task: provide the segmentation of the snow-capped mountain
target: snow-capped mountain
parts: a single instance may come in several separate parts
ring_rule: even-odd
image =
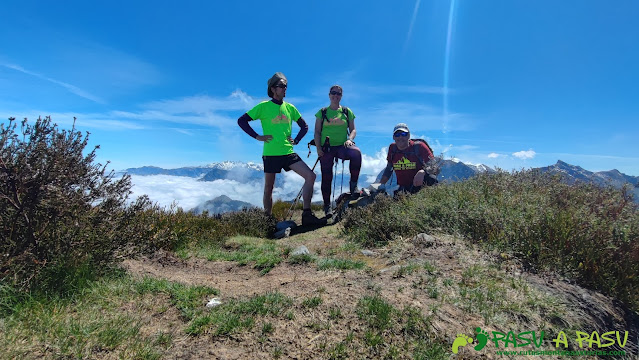
[[[207,167],[213,169],[230,170],[238,168],[246,168],[252,170],[259,171],[263,171],[263,164],[260,164],[252,162],[247,162],[247,163],[236,161],[225,161],[221,162],[208,164]]]
[[[578,181],[589,182],[593,182],[601,186],[610,185],[619,188],[628,183],[636,187],[639,186],[639,176],[630,176],[622,173],[615,169],[607,171],[593,172],[584,169],[579,166],[572,165],[560,160],[555,164],[550,166],[538,168],[541,172],[547,172],[555,174],[561,174],[565,181],[569,183],[574,183]]]
[[[137,168],[131,168],[118,172],[120,174],[138,175],[143,176],[160,175],[184,176],[197,178],[205,175],[213,171],[217,170],[218,177],[214,176],[212,177],[225,179],[222,175],[232,171],[244,172],[249,173],[256,172],[263,173],[263,165],[251,162],[246,163],[235,161],[224,161],[200,166],[183,167],[172,169],[165,169],[153,166],[145,166]],[[213,181],[207,179],[206,181]]]
[[[490,173],[495,172],[495,170],[483,164],[478,165],[466,164],[456,159],[452,160],[443,160],[441,166],[441,171],[437,178],[441,182],[451,182],[460,181],[471,177],[477,174],[486,172]],[[395,187],[397,187],[395,174],[394,171],[389,182],[391,184],[395,184],[391,190]],[[379,182],[381,179],[383,171],[378,174],[376,181]]]

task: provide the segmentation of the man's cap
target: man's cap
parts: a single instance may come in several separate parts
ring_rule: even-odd
[[[273,97],[273,93],[270,89],[281,81],[279,80],[283,80],[287,82],[287,80],[284,74],[280,72],[276,72],[268,81],[267,83],[268,87],[267,89],[267,93],[269,97]]]
[[[393,134],[397,132],[398,131],[410,132],[408,126],[404,123],[399,123],[394,127]]]

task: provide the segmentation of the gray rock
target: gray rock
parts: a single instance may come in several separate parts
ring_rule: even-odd
[[[310,252],[306,246],[302,245],[301,245],[291,252],[291,256],[305,255],[309,255],[310,253]]]
[[[422,245],[426,247],[430,247],[434,246],[437,241],[433,236],[424,233],[420,233],[413,238],[412,241],[415,245]]]
[[[366,256],[371,256],[369,257],[375,256],[378,254],[370,250],[361,250],[361,253]]]

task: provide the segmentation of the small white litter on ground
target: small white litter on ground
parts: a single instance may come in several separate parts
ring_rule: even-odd
[[[209,301],[206,305],[206,307],[214,307],[218,306],[222,304],[221,300],[218,298],[213,298],[209,300]]]

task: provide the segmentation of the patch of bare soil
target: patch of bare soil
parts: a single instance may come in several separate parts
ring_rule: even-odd
[[[375,249],[366,256],[359,252],[348,255],[351,259],[362,260],[368,265],[367,270],[319,271],[315,264],[291,265],[283,262],[263,276],[250,266],[240,266],[232,262],[213,262],[196,258],[182,260],[169,253],[158,253],[154,257],[128,261],[124,264],[133,276],[148,276],[194,285],[204,285],[219,289],[222,302],[277,291],[293,299],[292,317],[258,317],[253,329],[228,336],[215,336],[208,334],[197,336],[184,335],[185,324],[176,312],[167,312],[160,316],[150,316],[145,327],[175,334],[172,347],[167,350],[164,358],[187,359],[261,359],[265,358],[314,359],[328,358],[332,349],[349,338],[363,339],[366,324],[357,315],[357,304],[365,295],[378,294],[397,309],[413,306],[430,318],[433,336],[446,341],[449,351],[458,334],[475,337],[474,329],[478,327],[485,331],[520,332],[552,328],[555,332],[564,329],[570,338],[576,330],[587,332],[629,331],[630,336],[623,350],[638,357],[639,316],[608,297],[552,277],[525,273],[514,261],[480,251],[468,243],[450,236],[421,234],[411,239],[399,240],[387,248]],[[483,311],[491,302],[472,302],[460,294],[460,282],[468,285],[473,272],[486,272],[490,269],[493,282],[501,279],[506,284],[518,284],[519,293],[507,288],[502,294],[512,294],[512,307],[508,301],[488,316]],[[315,238],[307,233],[301,242],[316,254],[339,248],[345,240],[319,232]],[[450,351],[451,358],[496,358],[494,344],[489,343],[483,351],[475,351],[471,346],[461,347],[457,355]],[[356,341],[346,345],[349,358],[375,358],[377,353],[363,346],[355,347]],[[303,300],[319,295],[323,302],[316,309],[302,306]],[[265,336],[262,329],[266,321],[273,325],[273,331]],[[293,237],[282,241],[295,246],[301,241]],[[479,288],[488,286],[481,276],[475,285]],[[399,358],[411,358],[411,353],[399,351]],[[550,347],[552,338],[547,334],[545,350]],[[387,338],[401,338],[402,334],[386,334]],[[340,316],[331,315],[331,309],[340,309]],[[557,358],[543,355],[542,359]],[[176,324],[181,324],[182,328],[175,329]]]

